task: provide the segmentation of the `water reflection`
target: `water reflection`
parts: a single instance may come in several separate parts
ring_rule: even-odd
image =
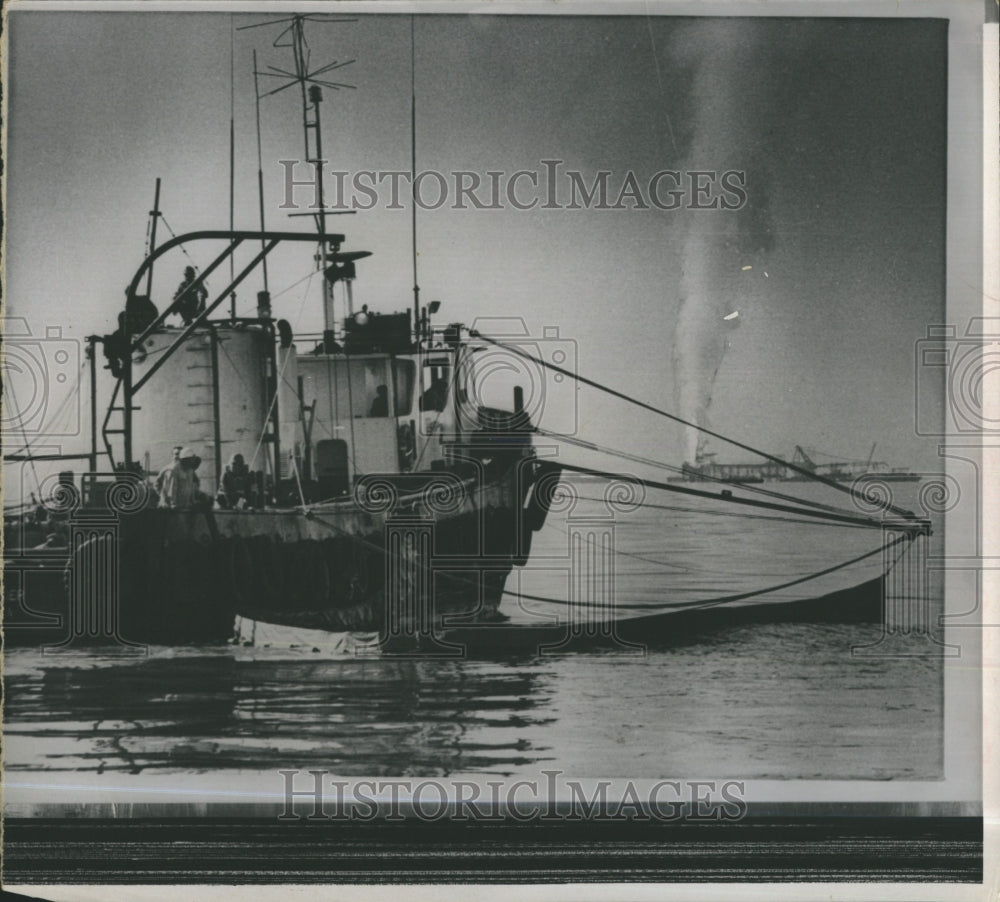
[[[153,658],[139,662],[72,668],[55,663],[8,676],[7,718],[8,770],[26,769],[23,752],[30,743],[31,769],[137,773],[231,769],[263,771],[285,767],[322,766],[342,775],[405,775],[444,776],[458,772],[507,773],[545,758],[546,749],[525,738],[524,732],[554,720],[547,708],[551,693],[542,675],[529,669],[473,662],[366,660],[242,660],[226,653]]]

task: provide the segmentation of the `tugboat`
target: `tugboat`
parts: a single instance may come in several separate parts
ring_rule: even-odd
[[[5,523],[9,588],[7,638],[52,636],[52,631],[17,622],[27,613],[68,616],[79,636],[159,643],[228,640],[236,615],[273,623],[331,630],[410,634],[428,631],[446,615],[466,614],[473,620],[494,619],[508,573],[527,561],[533,535],[546,519],[539,481],[558,479],[558,465],[536,459],[521,391],[514,389],[511,412],[478,404],[472,386],[477,346],[458,325],[433,326],[435,306],[399,313],[349,312],[339,331],[329,327],[310,352],[300,353],[287,320],[274,320],[263,291],[257,318],[212,317],[236,286],[230,283],[183,327],[165,325],[172,308],[136,329],[133,311],[149,310],[150,295],[137,293],[157,260],[177,248],[209,241],[226,245],[213,264],[187,287],[196,296],[205,278],[245,242],[263,242],[255,267],[281,242],[317,243],[314,233],[222,232],[184,234],[159,246],[142,264],[127,289],[126,313],[116,334],[88,337],[92,379],[99,345],[115,381],[99,447],[94,428],[90,458],[108,458],[108,470],[87,472],[78,483],[64,473],[40,516],[67,538],[61,562],[58,546],[41,556],[66,570],[67,592],[27,591],[37,577],[13,572],[29,541],[30,518]],[[342,251],[345,235],[325,235],[324,274],[328,287],[355,279],[355,262],[369,254]],[[153,481],[159,468],[200,466],[198,494],[190,503],[171,507],[163,480]]]
[[[415,283],[412,309],[387,313],[354,309],[353,286],[364,250],[345,250],[346,235],[326,232],[326,211],[315,214],[316,232],[267,231],[254,231],[222,230],[183,234],[155,246],[160,197],[158,180],[147,255],[128,285],[116,333],[88,336],[92,409],[96,411],[100,354],[114,384],[101,428],[92,414],[89,454],[54,456],[87,460],[90,468],[78,481],[69,470],[35,507],[5,516],[6,636],[8,642],[188,643],[231,639],[236,618],[333,631],[376,631],[386,641],[430,635],[447,617],[469,623],[504,619],[497,610],[507,575],[525,562],[547,511],[539,484],[558,480],[558,466],[536,459],[521,390],[514,389],[510,411],[480,404],[475,387],[476,342],[460,324],[434,325],[438,302],[421,305]],[[311,268],[322,278],[324,331],[306,350],[286,320],[272,316],[266,260],[278,246],[315,249]],[[307,156],[321,173],[320,86],[305,68],[305,54],[298,51],[292,83],[301,82]],[[217,255],[200,273],[191,268],[173,297],[153,282],[167,254],[207,248]],[[252,274],[262,278],[255,316],[236,316],[235,292]],[[289,32],[299,51],[304,47],[303,17],[293,17]],[[228,262],[230,277],[210,297],[205,282],[222,274]],[[342,296],[346,314],[338,324],[334,316],[334,289]],[[30,448],[5,460],[32,460]]]
[[[307,159],[316,166],[317,205],[314,232],[268,230],[262,211],[259,230],[228,229],[186,233],[158,245],[159,181],[148,236],[148,253],[128,284],[115,333],[89,336],[90,446],[88,453],[38,455],[28,443],[4,461],[86,460],[88,470],[78,478],[69,469],[25,507],[5,513],[5,641],[12,644],[183,644],[234,640],[240,622],[309,631],[377,634],[379,647],[432,648],[442,638],[509,648],[561,643],[560,633],[643,640],[690,625],[765,617],[879,619],[886,575],[916,539],[929,534],[929,522],[816,471],[724,437],[634,397],[455,323],[437,325],[438,303],[421,304],[416,275],[416,207],[413,226],[414,301],[403,312],[355,309],[354,284],[371,252],[349,247],[346,234],[329,232],[322,198],[321,81],[307,71],[303,15],[280,20],[297,66],[284,87],[300,84]],[[780,523],[796,535],[815,523],[863,528],[873,540],[861,553],[837,554],[823,546],[819,558],[787,554],[788,573],[773,570],[774,550],[785,544],[738,542],[761,573],[727,572],[732,554],[717,563],[718,584],[666,576],[655,603],[614,601],[610,536],[581,516],[561,561],[573,575],[568,599],[507,588],[508,575],[528,562],[534,537],[545,521],[563,474],[606,481],[605,506],[620,511],[614,484],[654,491]],[[534,434],[627,461],[665,465],[579,437],[553,434],[531,420],[521,389],[511,385],[509,410],[486,403],[478,378],[497,348],[626,403],[764,458],[766,470],[726,470],[706,459],[678,468],[680,480],[657,481],[541,457]],[[266,263],[278,247],[311,251],[307,274],[322,282],[323,332],[295,335],[289,320],[273,313]],[[868,503],[851,511],[753,485],[788,470]],[[196,248],[215,254],[201,272],[190,267],[175,293],[154,282],[154,272],[178,272],[180,255]],[[549,606],[530,623],[509,623],[498,607],[504,595]],[[255,277],[256,316],[237,316],[236,292]],[[98,362],[103,356],[111,383],[105,418],[98,424]],[[682,555],[712,551],[677,529],[675,546]]]

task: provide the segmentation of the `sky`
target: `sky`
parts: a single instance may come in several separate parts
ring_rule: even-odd
[[[417,238],[421,299],[442,301],[440,320],[471,323],[482,317],[521,318],[533,338],[555,326],[581,373],[669,411],[695,410],[712,429],[778,455],[790,455],[796,444],[862,460],[878,441],[877,460],[937,472],[937,439],[914,435],[914,353],[929,324],[945,321],[947,26],[942,20],[463,16],[418,16],[414,22],[417,170],[544,173],[543,160],[558,160],[588,181],[607,169],[613,197],[630,171],[642,187],[659,170],[745,172],[747,202],[741,210],[587,209],[420,209]],[[237,30],[268,16],[183,13],[13,12],[9,17],[10,58],[5,315],[25,318],[34,337],[57,325],[69,340],[112,331],[129,280],[142,259],[155,178],[162,178],[161,208],[172,232],[228,227],[230,113],[236,125],[236,227],[257,228],[253,49],[263,65],[290,66],[289,50],[271,46],[281,27]],[[324,154],[337,171],[410,169],[410,20],[408,16],[360,16],[350,23],[307,26],[314,63],[354,59],[336,75],[355,87],[324,93]],[[388,210],[385,195],[374,209],[330,220],[348,238],[343,249],[374,252],[358,265],[355,301],[388,312],[412,304],[410,210]],[[678,463],[690,454],[681,430],[583,390],[572,415],[557,411],[558,426],[588,439]],[[301,112],[294,90],[262,100],[265,207],[269,228],[306,230],[309,220],[285,217],[281,160],[303,158]],[[315,279],[280,293],[309,272],[301,247],[271,264],[275,312],[302,331],[321,327]],[[164,306],[189,261],[176,254],[163,262],[153,300]],[[748,461],[748,454],[710,439],[705,447],[723,461]],[[939,411],[943,384],[925,391],[919,402]],[[251,313],[256,286],[240,293],[240,312]],[[211,254],[190,250],[201,267]],[[484,333],[506,327],[480,320]],[[60,404],[54,383],[48,412]]]

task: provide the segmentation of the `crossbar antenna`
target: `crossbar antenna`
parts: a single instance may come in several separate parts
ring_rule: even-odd
[[[323,191],[323,167],[327,161],[323,159],[320,108],[323,97],[322,89],[354,89],[356,85],[331,80],[330,73],[352,64],[356,60],[332,61],[313,68],[311,64],[311,53],[305,33],[305,22],[315,22],[323,24],[341,24],[355,22],[355,19],[331,15],[295,15],[242,27],[241,30],[258,27],[281,26],[281,30],[272,43],[272,47],[292,49],[293,68],[289,69],[270,65],[261,70],[254,55],[254,79],[272,78],[279,82],[275,88],[257,94],[262,99],[298,85],[301,97],[305,160],[315,166],[317,191],[314,215],[320,244],[317,261],[320,270],[326,271],[330,263],[325,222],[327,216],[334,215],[338,212],[325,210]],[[334,328],[332,284],[324,278],[324,330],[331,333]]]

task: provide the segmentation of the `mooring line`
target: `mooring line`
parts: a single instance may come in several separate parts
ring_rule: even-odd
[[[877,529],[882,528],[882,522],[873,519],[843,514],[838,514],[756,499],[734,496],[727,490],[717,493],[693,488],[676,483],[661,482],[631,475],[599,470],[570,464],[564,462],[559,464],[562,469],[593,476],[629,482],[649,488],[719,501],[779,511],[805,517]],[[913,531],[924,530],[924,525],[915,522],[911,527]]]
[[[858,493],[854,488],[843,485],[834,480],[749,445],[688,421],[676,415],[584,376],[535,356],[521,349],[485,335],[477,330],[469,329],[469,335],[473,338],[477,338],[504,349],[546,368],[653,413],[749,452],[851,496],[857,499]],[[916,517],[913,512],[888,503],[885,508],[901,517],[911,519]]]
[[[676,473],[683,473],[683,469],[673,465],[576,437],[559,435],[536,427],[535,432],[548,438],[607,455],[643,464]],[[801,498],[772,490],[764,489],[756,485],[750,485],[728,482],[720,477],[705,475],[704,481],[726,486],[737,485],[741,489],[751,493],[793,502],[797,504],[843,515],[853,515],[853,511],[809,499]]]
[[[913,539],[911,535],[901,535],[888,544],[826,569],[781,584],[750,592],[726,596],[702,602],[693,602],[664,605],[644,605],[612,604],[608,609],[617,610],[641,611],[652,615],[706,608],[756,597],[804,583],[846,568],[890,549],[901,543]],[[521,599],[554,604],[566,607],[594,607],[590,602],[581,603],[568,600],[517,592],[512,590],[506,590],[504,594]]]

